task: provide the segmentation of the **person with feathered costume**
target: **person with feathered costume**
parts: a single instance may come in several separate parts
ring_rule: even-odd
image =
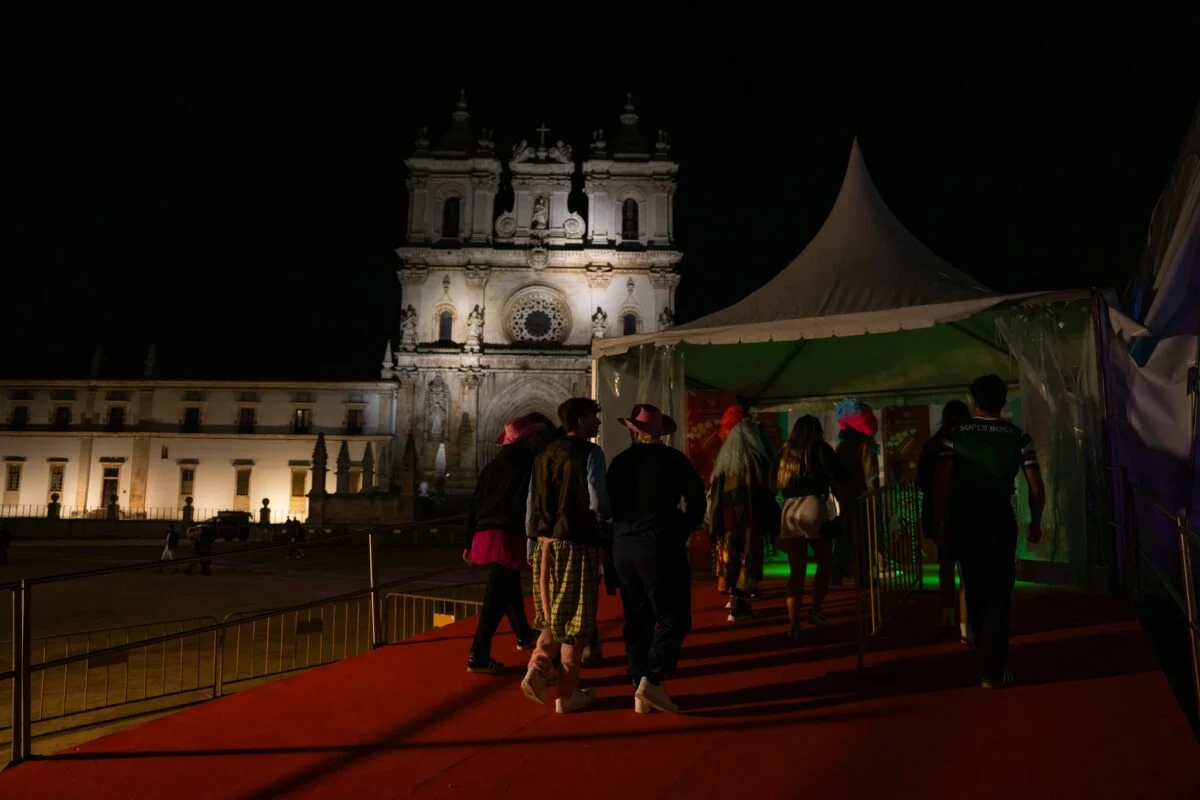
[[[738,623],[753,616],[750,599],[763,577],[764,544],[779,534],[780,512],[773,488],[774,460],[759,425],[746,417],[743,408],[734,405],[726,411],[721,421],[720,432],[723,443],[714,465],[705,524],[715,544],[718,555],[716,570],[723,586],[731,595],[728,620]]]
[[[835,450],[846,469],[846,494],[848,498],[856,498],[879,485],[879,459],[880,445],[876,439],[879,429],[878,419],[869,404],[855,398],[845,398],[834,405],[839,427],[838,442]],[[844,525],[834,543],[833,572],[831,583],[834,587],[842,585],[845,576],[852,573],[853,545],[853,533],[858,504],[852,501],[843,511]]]

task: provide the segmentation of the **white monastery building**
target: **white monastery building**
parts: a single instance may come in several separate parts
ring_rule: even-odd
[[[597,129],[581,164],[564,141],[548,139],[544,123],[513,147],[507,164],[499,158],[489,131],[473,129],[465,100],[460,98],[447,132],[434,143],[423,129],[407,162],[409,195],[407,229],[399,255],[402,290],[400,336],[386,347],[379,379],[360,383],[181,382],[145,380],[0,381],[0,457],[5,461],[3,508],[12,516],[22,507],[45,507],[58,494],[63,516],[91,513],[116,501],[123,516],[168,516],[192,498],[196,519],[222,509],[258,512],[267,499],[275,521],[306,514],[316,436],[324,434],[328,450],[327,492],[336,492],[335,462],[349,460],[349,492],[392,491],[426,480],[452,494],[468,491],[478,470],[496,452],[495,438],[507,419],[536,410],[552,418],[563,398],[591,394],[590,347],[593,338],[652,332],[672,325],[679,253],[674,246],[673,203],[677,170],[664,132],[653,141],[643,135],[630,97],[612,137]]]

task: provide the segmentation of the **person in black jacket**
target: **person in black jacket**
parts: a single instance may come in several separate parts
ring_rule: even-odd
[[[518,649],[532,649],[537,637],[527,618],[522,592],[520,571],[525,561],[527,502],[534,458],[533,450],[543,426],[523,417],[510,421],[497,441],[502,447],[499,453],[480,473],[467,519],[465,560],[471,564],[490,567],[488,582],[467,667],[470,673],[498,674],[504,665],[490,657],[491,642],[501,619],[507,616],[518,643]]]
[[[664,679],[678,662],[684,638],[691,628],[691,578],[687,549],[688,537],[704,518],[707,502],[702,479],[685,454],[664,444],[661,438],[676,431],[676,422],[652,405],[638,404],[628,418],[618,420],[631,431],[632,445],[613,459],[607,474],[613,533],[613,560],[619,580],[625,619],[624,634],[629,670],[635,689],[635,712],[646,713],[655,708],[672,713],[679,710],[666,691]]]

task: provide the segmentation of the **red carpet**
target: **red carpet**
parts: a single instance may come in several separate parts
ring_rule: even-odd
[[[770,586],[759,618],[735,629],[724,621],[723,601],[706,585],[697,587],[695,629],[670,688],[687,713],[635,715],[622,661],[618,603],[606,597],[602,609],[607,665],[584,675],[599,697],[590,711],[562,717],[523,698],[518,688],[520,670],[510,634],[498,636],[493,654],[514,665],[510,675],[492,678],[464,673],[472,621],[442,629],[427,637],[176,713],[63,753],[0,772],[0,798],[375,798],[409,796],[476,798],[562,794],[578,798],[723,797],[754,798],[834,797],[1031,798],[1192,798],[1200,796],[1200,750],[1136,626],[1112,598],[1040,589],[1020,589],[1012,661],[1021,686],[992,692],[977,688],[972,657],[959,643],[929,638],[923,621],[936,619],[935,598],[926,593],[868,658],[867,674],[855,677],[849,593],[833,597],[835,624],[792,646],[784,636],[782,601]]]

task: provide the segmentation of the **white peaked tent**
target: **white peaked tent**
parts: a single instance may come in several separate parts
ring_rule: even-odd
[[[871,180],[856,140],[841,188],[829,217],[807,247],[771,281],[745,299],[693,322],[651,334],[594,341],[593,357],[602,360],[646,346],[678,346],[686,363],[686,376],[693,385],[733,390],[745,398],[765,404],[807,397],[883,391],[938,392],[962,387],[979,374],[991,372],[1014,378],[1008,349],[997,340],[991,319],[978,319],[979,313],[1035,295],[1002,296],[947,264],[913,237],[889,210]]]

